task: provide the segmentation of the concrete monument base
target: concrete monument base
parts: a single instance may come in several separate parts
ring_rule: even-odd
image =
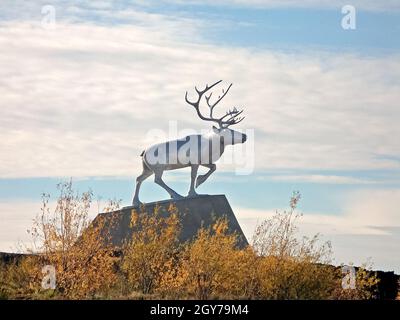
[[[242,248],[249,244],[247,240],[225,196],[226,195],[203,195],[191,198],[185,198],[178,200],[166,200],[144,204],[144,211],[137,207],[125,207],[117,211],[99,214],[93,222],[94,224],[101,219],[106,219],[105,227],[110,235],[109,242],[117,248],[121,247],[125,241],[130,239],[133,231],[130,226],[131,216],[133,210],[139,214],[152,213],[157,204],[160,208],[160,215],[166,214],[169,206],[173,204],[177,207],[181,221],[182,228],[179,240],[183,242],[193,239],[197,234],[198,231],[202,226],[207,227],[211,226],[216,219],[225,216],[228,221],[228,233],[236,232],[238,236],[238,247]]]

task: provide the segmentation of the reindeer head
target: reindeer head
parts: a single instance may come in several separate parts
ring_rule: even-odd
[[[244,143],[247,139],[246,135],[234,130],[230,129],[229,126],[237,124],[241,122],[245,117],[239,115],[243,114],[243,110],[239,111],[236,107],[231,110],[229,110],[222,116],[216,119],[213,115],[213,112],[216,105],[225,97],[232,85],[231,83],[226,90],[222,89],[222,93],[214,103],[211,102],[212,92],[209,93],[209,95],[204,95],[206,93],[215,86],[219,84],[223,80],[220,80],[209,86],[207,84],[204,90],[199,90],[195,87],[198,97],[196,102],[189,101],[188,97],[188,93],[186,91],[185,98],[186,102],[194,107],[200,119],[206,121],[210,121],[218,124],[218,127],[213,126],[213,132],[218,135],[223,139],[225,145],[232,144],[240,143]],[[205,116],[201,113],[200,108],[200,104],[203,94],[206,100],[209,110],[209,116]]]

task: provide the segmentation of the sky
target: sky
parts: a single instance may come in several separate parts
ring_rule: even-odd
[[[194,85],[200,86],[223,79],[223,86],[233,85],[228,95],[218,107],[221,113],[233,106],[241,106],[247,118],[236,128],[250,134],[251,138],[245,145],[229,148],[217,166],[217,171],[198,190],[202,193],[226,195],[246,235],[250,238],[256,224],[279,210],[287,209],[292,191],[299,191],[303,195],[298,209],[303,213],[300,223],[300,233],[310,235],[321,232],[322,239],[332,241],[335,264],[372,262],[375,269],[400,271],[400,125],[400,2],[396,0],[330,1],[306,0],[164,1],[56,0],[39,1],[2,0],[0,7],[0,251],[14,251],[18,242],[29,242],[27,230],[40,210],[41,193],[49,193],[54,201],[57,197],[57,183],[72,178],[78,191],[94,190],[94,216],[107,199],[122,199],[122,206],[131,204],[135,177],[141,173],[140,152],[166,135],[174,139],[191,130],[200,132],[211,127],[200,121],[184,100],[185,91],[192,93]],[[188,191],[189,170],[166,173],[165,181],[183,195]],[[147,202],[166,199],[168,194],[149,179],[142,184],[141,200]],[[344,29],[341,23],[348,12],[341,13],[345,4],[355,8],[355,29]],[[240,163],[229,161],[235,153],[241,155]]]

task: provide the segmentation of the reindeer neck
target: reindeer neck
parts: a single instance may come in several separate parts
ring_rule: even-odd
[[[207,139],[212,142],[212,143],[215,147],[218,143],[219,145],[219,149],[218,147],[219,152],[219,156],[221,156],[223,153],[225,148],[225,144],[221,138],[221,136],[213,132],[212,132],[207,135],[206,136]]]

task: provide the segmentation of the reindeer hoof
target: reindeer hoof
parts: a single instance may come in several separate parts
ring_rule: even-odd
[[[134,207],[140,207],[142,204],[143,203],[138,200],[133,200],[132,205]]]
[[[184,198],[184,197],[178,194],[176,194],[170,197],[174,200],[179,200]]]

